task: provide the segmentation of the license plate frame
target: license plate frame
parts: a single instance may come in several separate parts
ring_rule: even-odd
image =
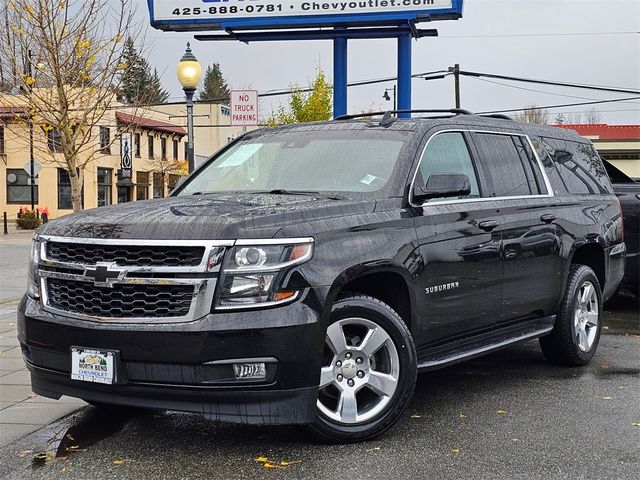
[[[72,380],[90,383],[94,383],[108,385],[114,385],[117,381],[117,372],[119,352],[114,350],[100,349],[87,347],[73,346],[71,349],[71,371],[70,376]]]

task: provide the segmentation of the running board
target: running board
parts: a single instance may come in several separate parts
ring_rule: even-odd
[[[553,330],[554,324],[534,329],[528,329],[514,336],[507,337],[503,336],[496,338],[494,342],[482,345],[469,345],[467,349],[462,350],[458,349],[448,354],[446,353],[430,358],[422,358],[417,367],[419,372],[429,371],[442,368],[476,357],[501,349],[516,343],[534,339],[545,335]]]

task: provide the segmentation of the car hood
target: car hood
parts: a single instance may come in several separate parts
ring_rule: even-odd
[[[337,200],[320,197],[265,194],[209,194],[201,196],[183,196],[128,203],[88,210],[59,218],[48,223],[41,228],[39,234],[46,235],[85,238],[127,238],[136,239],[185,240],[255,238],[270,238],[275,236],[279,230],[288,225],[308,223],[315,220],[373,212],[376,202],[372,200]],[[315,234],[309,230],[308,235]]]

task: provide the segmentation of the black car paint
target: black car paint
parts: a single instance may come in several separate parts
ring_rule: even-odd
[[[508,121],[460,115],[453,118],[398,121],[388,128],[404,130],[410,138],[392,177],[381,191],[342,201],[319,197],[260,194],[215,194],[185,197],[177,190],[171,198],[115,206],[78,213],[48,223],[39,234],[85,238],[154,239],[248,239],[312,237],[316,240],[313,258],[287,274],[283,287],[304,291],[302,298],[292,304],[268,309],[212,313],[193,322],[173,324],[98,323],[50,314],[36,301],[25,296],[18,312],[19,337],[36,393],[56,398],[65,393],[90,400],[193,411],[221,420],[258,423],[307,423],[313,419],[324,334],[333,303],[353,282],[368,278],[382,282],[376,288],[394,295],[408,295],[408,301],[396,307],[408,323],[422,361],[454,350],[466,343],[481,342],[531,324],[552,322],[563,293],[572,256],[583,245],[596,245],[602,250],[604,297],[612,295],[623,275],[624,251],[610,258],[609,253],[621,240],[619,207],[613,195],[572,196],[554,184],[555,197],[500,199],[419,207],[411,205],[407,194],[426,140],[442,129],[500,131],[538,138],[539,131],[573,140],[580,138],[569,132],[527,126]],[[69,381],[69,348],[74,345],[119,351],[122,383],[110,386]],[[202,364],[238,358],[273,358],[267,383],[243,384],[218,373],[203,383]],[[364,120],[286,127],[296,129],[373,129],[383,136],[385,128]],[[493,231],[482,230],[479,224],[490,219],[499,222]],[[541,219],[545,214],[557,217],[551,224]],[[176,373],[175,368],[189,370],[187,376]],[[551,161],[542,159],[546,169],[553,169]],[[140,379],[130,372],[146,372]]]

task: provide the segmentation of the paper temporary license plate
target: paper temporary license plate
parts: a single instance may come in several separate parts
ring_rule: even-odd
[[[81,381],[106,384],[113,384],[115,379],[116,352],[112,351],[104,351],[85,348],[73,347],[71,350],[71,379]]]

